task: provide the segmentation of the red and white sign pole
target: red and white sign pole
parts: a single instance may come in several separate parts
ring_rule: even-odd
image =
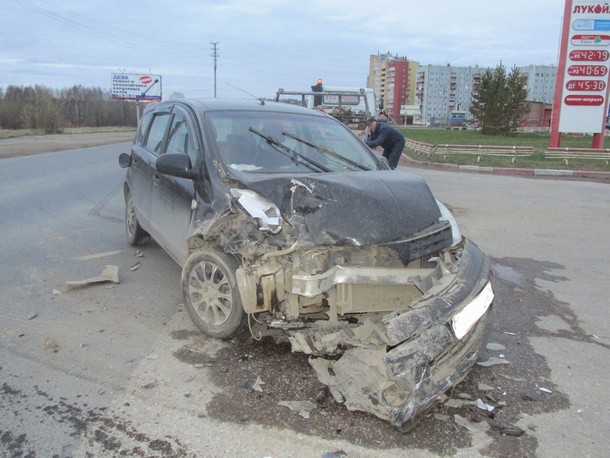
[[[594,0],[566,0],[563,21],[558,70],[555,90],[549,147],[560,147],[561,133],[593,133],[593,148],[603,148],[605,126],[608,109],[608,98],[610,94],[610,86],[609,82],[610,72],[608,68],[610,57],[610,3]]]

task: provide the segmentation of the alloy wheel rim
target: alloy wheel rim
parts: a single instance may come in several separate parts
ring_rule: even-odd
[[[225,323],[229,318],[233,306],[232,295],[232,289],[228,278],[224,271],[216,264],[210,261],[200,261],[192,270],[189,275],[188,292],[190,301],[195,311],[204,322],[212,326],[219,326]]]

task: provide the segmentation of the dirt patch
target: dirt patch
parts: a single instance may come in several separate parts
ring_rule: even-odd
[[[91,147],[124,142],[131,142],[135,135],[134,131],[122,131],[118,132],[106,132],[74,134],[40,135],[35,135],[0,139],[0,158],[18,157],[43,153]]]

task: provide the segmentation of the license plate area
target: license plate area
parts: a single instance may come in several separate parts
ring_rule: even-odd
[[[451,323],[452,329],[456,337],[460,340],[464,338],[472,328],[485,313],[493,301],[494,296],[491,283],[488,283],[479,294],[459,312],[453,316]]]

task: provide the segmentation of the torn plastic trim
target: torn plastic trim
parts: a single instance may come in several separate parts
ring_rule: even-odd
[[[454,216],[444,204],[437,199],[435,199],[441,213],[441,218],[440,216],[439,221],[446,221],[450,223],[451,227],[452,239],[453,241],[452,246],[457,246],[462,240],[462,235],[458,224]]]
[[[267,231],[276,234],[280,232],[282,228],[282,220],[280,211],[277,206],[254,191],[235,188],[232,188],[230,191],[233,196],[237,198],[237,201],[246,212],[256,220],[261,231]]]
[[[315,370],[320,381],[328,386],[333,397],[338,403],[344,403],[348,410],[366,411],[391,422],[395,426],[400,426],[435,403],[440,395],[464,379],[470,369],[477,361],[480,348],[484,340],[490,314],[488,310],[463,340],[456,339],[445,325],[436,326],[413,341],[404,343],[387,354],[385,346],[349,349],[337,360],[313,357],[309,359],[310,364]]]
[[[491,280],[491,268],[490,261],[477,245],[466,238],[456,274],[459,282],[451,290],[444,294],[440,294],[419,302],[410,310],[402,310],[389,314],[384,318],[384,322],[387,326],[387,334],[392,345],[397,345],[411,338],[418,333],[435,323],[442,322],[448,322],[454,314],[458,312],[478,295]]]

